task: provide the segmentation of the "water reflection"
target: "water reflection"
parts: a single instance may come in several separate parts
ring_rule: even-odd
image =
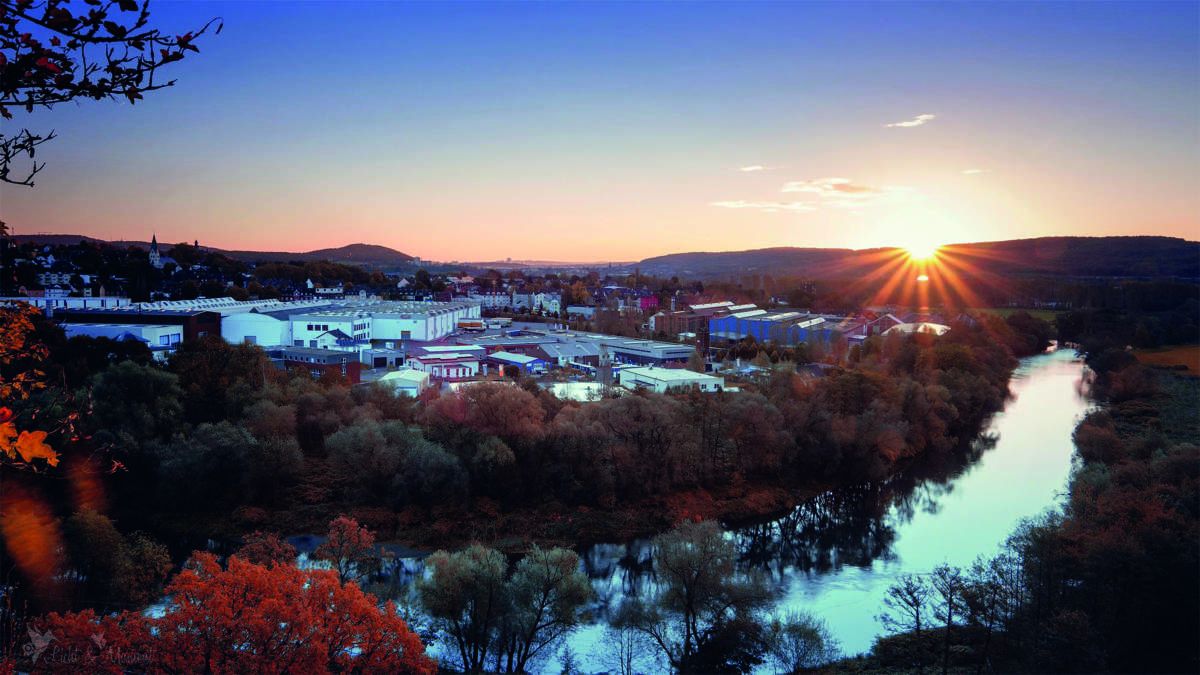
[[[742,570],[762,572],[777,594],[777,609],[804,609],[824,618],[850,654],[867,650],[879,630],[876,617],[885,590],[901,573],[926,572],[938,563],[969,564],[976,556],[993,554],[1019,521],[1058,504],[1072,466],[1074,427],[1089,405],[1083,366],[1074,354],[1063,350],[1024,360],[1011,382],[1013,397],[967,451],[924,459],[886,481],[840,488],[810,499],[782,517],[765,522],[737,525],[728,529],[739,550]],[[654,582],[653,549],[647,539],[622,544],[600,544],[580,549],[582,564],[596,591],[592,625],[570,638],[572,652],[584,657],[600,648],[601,627],[627,597],[648,593]]]

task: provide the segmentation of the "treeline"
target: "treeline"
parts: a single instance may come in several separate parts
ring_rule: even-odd
[[[213,518],[235,512],[251,526],[269,522],[284,530],[324,521],[335,512],[352,509],[374,528],[391,532],[403,521],[444,520],[447,529],[457,516],[475,509],[517,509],[549,503],[602,509],[685,490],[716,490],[751,480],[793,486],[880,479],[906,459],[926,451],[949,452],[973,437],[986,417],[1004,402],[1014,351],[1027,354],[1042,339],[1020,331],[1023,319],[990,320],[978,327],[960,326],[943,338],[920,336],[868,340],[856,354],[856,360],[815,379],[780,371],[757,392],[661,395],[646,392],[584,404],[561,401],[532,384],[483,383],[445,393],[429,392],[419,401],[395,397],[382,389],[278,375],[255,346],[231,346],[215,338],[182,345],[166,369],[129,362],[109,366],[92,381],[93,413],[86,421],[97,444],[107,446],[124,467],[111,479],[120,509],[141,527],[163,527],[145,520],[179,518],[179,530],[194,529],[189,517]]]
[[[1146,369],[1121,350],[1103,350],[1087,355],[1097,375],[1093,391],[1104,407],[1088,415],[1076,429],[1075,440],[1082,464],[1072,480],[1069,497],[1062,510],[1020,526],[999,556],[964,569],[941,566],[925,577],[906,577],[890,590],[884,618],[900,634],[879,640],[868,659],[840,664],[850,671],[922,668],[1008,672],[1196,672],[1200,667],[1196,638],[1200,631],[1200,549],[1200,450],[1196,443],[1200,435],[1200,380]]]

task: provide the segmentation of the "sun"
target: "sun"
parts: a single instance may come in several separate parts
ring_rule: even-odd
[[[940,246],[935,244],[913,244],[905,247],[906,255],[911,259],[918,262],[928,261],[936,257]]]

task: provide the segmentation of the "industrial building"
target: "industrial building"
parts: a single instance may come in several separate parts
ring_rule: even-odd
[[[423,391],[430,386],[431,377],[428,373],[410,368],[406,368],[386,373],[376,381],[382,386],[386,387],[396,394],[404,394],[415,398]]]
[[[280,346],[268,349],[267,353],[269,357],[277,366],[288,370],[299,369],[307,371],[314,379],[326,374],[339,374],[352,384],[358,384],[361,380],[362,365],[356,355],[344,352],[303,347]]]
[[[630,389],[642,388],[662,393],[684,389],[695,388],[704,392],[721,392],[725,386],[723,377],[700,373],[678,368],[628,367],[618,371],[618,381],[621,386]]]
[[[782,312],[770,312],[760,309],[747,310],[709,319],[709,336],[711,340],[725,339],[736,340],[751,337],[760,342],[771,342],[781,345],[793,345],[812,342],[828,342],[837,331],[835,325],[822,317],[799,312],[788,311]]]

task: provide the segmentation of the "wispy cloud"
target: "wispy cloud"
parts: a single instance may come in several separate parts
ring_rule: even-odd
[[[769,167],[769,166],[754,164],[756,165],[752,165],[742,166],[737,169],[738,171],[747,173],[754,172],[760,172],[769,170],[776,167]]]
[[[935,119],[936,115],[932,114],[921,114],[909,120],[908,120],[886,124],[885,126],[891,128],[902,128],[919,127]]]
[[[783,185],[780,192],[791,193],[811,193],[823,197],[853,198],[878,194],[883,190],[876,187],[855,183],[849,179],[840,177],[829,177],[808,181],[791,181]]]
[[[972,168],[970,169],[966,169],[962,171],[962,174],[967,175],[976,175],[986,173],[987,171],[986,169]]]
[[[811,203],[795,201],[791,202],[777,201],[761,201],[727,200],[711,202],[710,206],[732,209],[752,209],[767,212],[802,212],[815,211],[817,207]]]
[[[788,201],[730,200],[711,202],[711,206],[733,209],[751,209],[769,212],[810,212],[825,209],[838,209],[853,212],[875,204],[880,200],[916,194],[912,188],[901,186],[874,186],[855,182],[848,178],[840,177],[827,177],[811,180],[788,181],[779,189],[782,193],[805,194],[804,200]]]

